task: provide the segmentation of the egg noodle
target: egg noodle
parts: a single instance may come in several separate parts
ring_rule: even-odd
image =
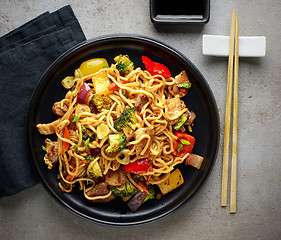
[[[57,120],[55,133],[57,137],[59,164],[59,173],[63,182],[67,184],[67,188],[59,181],[59,186],[63,192],[71,192],[73,184],[79,182],[79,189],[84,191],[84,196],[89,200],[94,200],[107,198],[112,194],[110,190],[107,195],[90,197],[86,194],[95,186],[95,180],[89,177],[89,172],[96,162],[101,166],[102,174],[106,175],[109,170],[115,171],[122,166],[134,162],[142,156],[148,155],[148,171],[137,174],[144,177],[148,184],[158,184],[166,180],[171,172],[177,164],[180,164],[187,158],[188,154],[183,157],[178,157],[173,155],[173,143],[177,137],[173,134],[172,125],[168,122],[179,118],[184,113],[189,111],[186,107],[176,115],[170,117],[167,112],[166,100],[170,97],[169,93],[165,90],[167,86],[173,85],[175,81],[174,77],[165,78],[160,75],[153,76],[148,72],[139,68],[132,71],[125,77],[121,76],[119,72],[115,67],[110,68],[104,68],[97,72],[82,78],[76,77],[74,86],[66,94],[64,99],[60,101],[61,107],[67,106],[67,110],[63,116]],[[113,103],[109,109],[104,109],[100,112],[93,114],[87,104],[78,104],[77,96],[83,83],[102,73],[106,74],[110,80],[118,86],[118,89],[113,91],[107,95]],[[140,113],[137,114],[137,119],[136,130],[126,131],[127,143],[126,148],[114,154],[106,154],[105,150],[109,145],[108,140],[109,134],[114,134],[119,132],[114,128],[114,120],[119,117],[124,110],[136,106],[136,99],[140,93],[145,95],[148,100],[142,107]],[[83,126],[95,133],[93,138],[85,145],[83,138]],[[69,138],[64,138],[64,130],[72,121],[73,115],[77,116],[76,127],[69,131]],[[102,124],[108,125],[108,133],[101,139],[97,138],[98,130],[98,126]],[[92,149],[100,148],[100,153],[88,165],[86,159]],[[140,128],[145,128],[154,134],[144,132],[137,140],[133,134]],[[128,171],[127,176],[131,183],[140,190],[143,191],[142,187],[133,178]],[[67,151],[63,153],[63,146],[64,142],[69,143],[69,147]],[[138,149],[140,142],[144,142],[143,139],[146,143],[142,145],[142,150]],[[87,82],[90,87],[94,87],[92,83]],[[52,169],[52,163],[47,163]],[[141,152],[138,155],[136,151]]]

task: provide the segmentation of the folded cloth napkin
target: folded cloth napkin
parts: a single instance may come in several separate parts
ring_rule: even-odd
[[[28,108],[33,91],[40,78],[51,63],[61,54],[78,43],[85,40],[83,32],[70,6],[66,6],[53,13],[47,12],[0,38],[0,44],[2,52],[0,54],[0,70],[1,74],[0,81],[0,111],[1,115],[0,122],[0,130],[1,134],[0,141],[0,197],[13,195],[39,182],[31,167],[30,162],[30,156],[26,140],[26,120]]]

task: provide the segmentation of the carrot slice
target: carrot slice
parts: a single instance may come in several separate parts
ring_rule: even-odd
[[[70,142],[67,142],[63,141],[62,150],[63,155],[68,149],[70,144],[68,143]],[[64,130],[63,138],[70,140],[70,137],[69,132],[67,127],[65,127]]]
[[[143,182],[142,181],[138,181],[138,185],[145,191],[143,192],[146,192],[149,196],[150,194],[147,188]]]

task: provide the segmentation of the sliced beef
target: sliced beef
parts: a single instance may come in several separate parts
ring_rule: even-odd
[[[139,191],[131,200],[130,199],[127,205],[128,205],[128,206],[132,212],[136,212],[140,207],[143,203],[147,195],[147,194],[148,193]]]
[[[94,188],[90,190],[87,194],[90,197],[103,196],[108,194],[111,191],[108,188],[106,183],[105,182],[101,182],[94,186]],[[89,200],[92,202],[108,202],[114,199],[115,197],[116,196],[112,194],[108,197],[103,199]]]

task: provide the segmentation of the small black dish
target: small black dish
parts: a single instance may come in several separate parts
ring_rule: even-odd
[[[172,0],[174,1],[166,0],[150,0],[150,11],[151,21],[154,23],[177,24],[205,24],[209,21],[210,15],[210,0],[197,0],[193,1],[189,0]]]

